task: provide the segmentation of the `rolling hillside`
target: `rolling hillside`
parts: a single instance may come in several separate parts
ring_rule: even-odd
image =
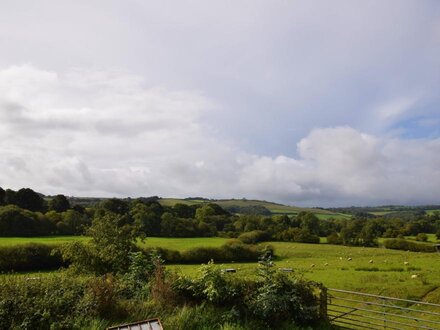
[[[197,198],[191,199],[160,198],[159,201],[163,206],[172,206],[177,203],[181,203],[191,205],[205,203],[215,203],[226,209],[229,209],[235,207],[244,207],[261,206],[269,210],[273,214],[280,214],[295,215],[302,211],[308,211],[313,213],[322,219],[329,218],[350,218],[351,216],[346,214],[334,212],[328,210],[313,208],[303,208],[294,206],[290,206],[266,201],[241,199],[232,199],[212,200]]]

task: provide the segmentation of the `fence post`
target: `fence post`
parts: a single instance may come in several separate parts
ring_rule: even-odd
[[[320,288],[319,298],[320,306],[319,312],[320,316],[323,320],[328,320],[328,313],[327,309],[328,299],[328,295],[327,288],[323,285],[321,285]]]

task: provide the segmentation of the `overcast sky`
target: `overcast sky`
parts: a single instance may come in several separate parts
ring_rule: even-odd
[[[273,0],[259,1],[148,1],[144,0],[96,1],[43,1],[0,0],[0,187],[16,189],[28,187],[46,194],[62,193],[67,195],[132,197],[157,195],[165,197],[255,198],[306,206],[331,206],[440,203],[440,0],[316,1]]]

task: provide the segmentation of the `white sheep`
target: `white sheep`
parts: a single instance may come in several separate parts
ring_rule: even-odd
[[[353,259],[350,257],[349,256],[347,260],[350,261]]]
[[[311,266],[311,268],[315,267],[315,264],[311,264],[310,268]]]
[[[413,274],[412,276],[411,274],[411,279],[417,279],[418,277],[418,275],[417,274]]]
[[[371,258],[369,261],[370,264],[374,262],[373,261]]]
[[[405,261],[404,264],[405,266],[409,265],[409,262]]]
[[[329,264],[327,262],[323,265],[328,266]]]

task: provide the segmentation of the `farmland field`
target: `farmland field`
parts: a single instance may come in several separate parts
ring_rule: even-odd
[[[53,244],[57,244],[66,243],[74,241],[84,241],[90,238],[83,236],[45,236],[43,237],[0,237],[0,246],[10,246],[30,243]]]
[[[321,282],[327,287],[357,291],[417,300],[429,295],[430,302],[440,303],[440,253],[425,253],[390,250],[382,248],[373,248],[338,246],[327,244],[309,244],[282,242],[266,242],[260,244],[265,245],[269,244],[273,246],[278,257],[275,261],[275,268],[292,268],[295,273],[315,281]],[[152,237],[139,244],[148,247],[160,247],[182,251],[194,247],[218,247],[226,242],[228,238],[158,238]],[[0,238],[0,246],[21,244],[32,242],[51,244],[67,242],[74,240],[86,240],[86,237],[70,236],[58,237],[12,238]],[[259,265],[255,263],[232,263],[219,265],[223,268],[237,268],[237,273],[230,275],[250,277],[254,275]],[[200,265],[167,265],[168,269],[195,276]],[[417,274],[417,279],[411,276]]]

